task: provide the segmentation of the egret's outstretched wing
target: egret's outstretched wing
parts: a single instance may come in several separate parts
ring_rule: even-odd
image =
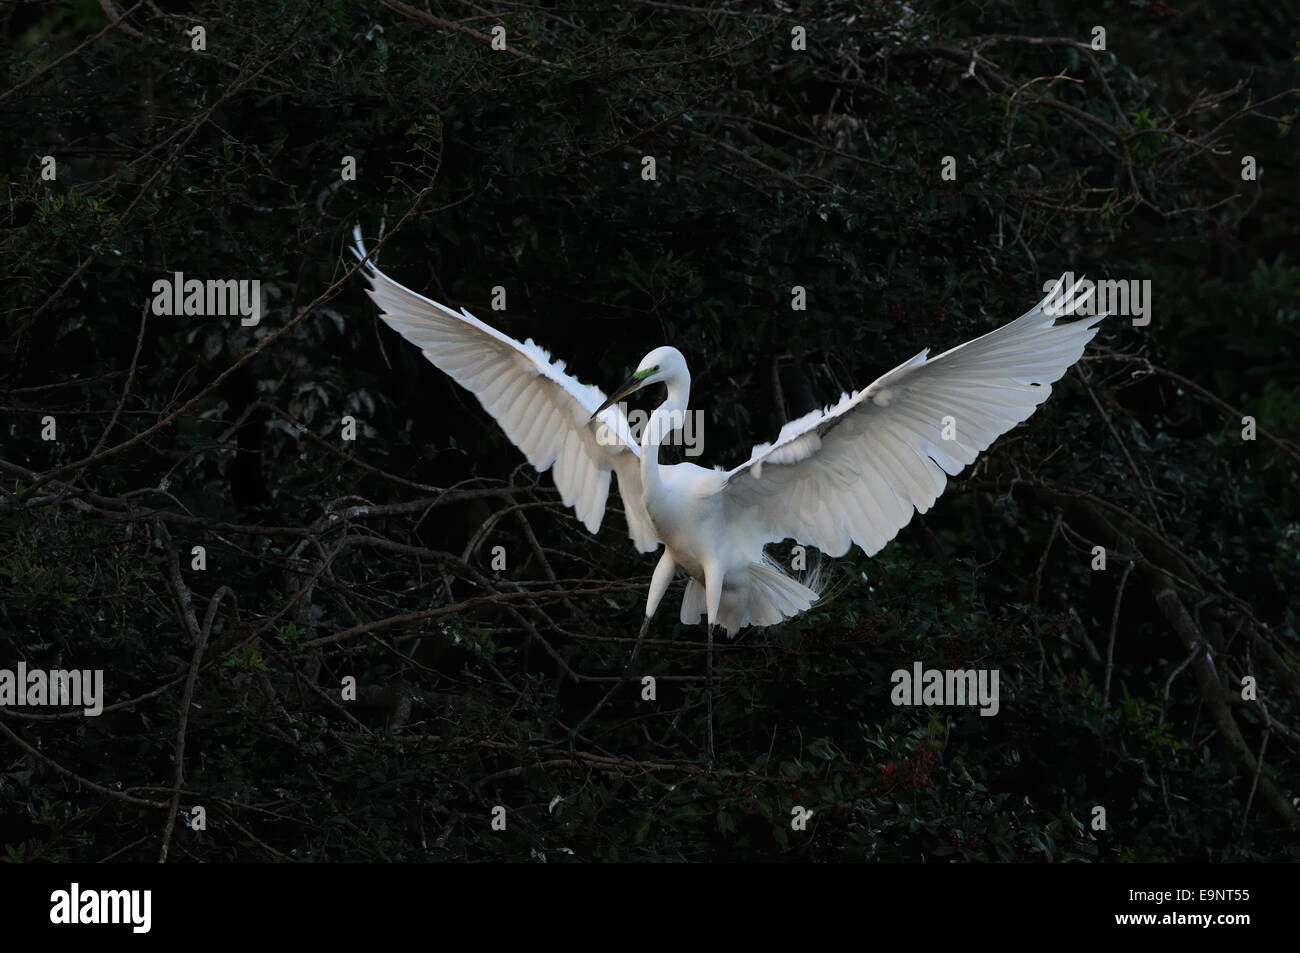
[[[583,384],[564,372],[564,361],[552,363],[549,353],[529,339],[522,344],[488,326],[463,309],[458,313],[406,288],[367,261],[368,293],[379,307],[382,319],[414,345],[436,366],[475,395],[538,472],[554,467],[554,478],[565,506],[573,507],[580,521],[593,533],[599,530],[608,496],[611,470],[617,472],[630,535],[639,552],[652,552],[659,543],[647,513],[639,467],[639,448],[632,439],[627,420],[619,405],[612,406],[592,420],[589,415],[606,400],[599,388]],[[354,231],[354,254],[364,259],[365,251],[359,226]]]
[[[756,446],[749,461],[729,472],[722,494],[729,522],[749,524],[768,542],[789,538],[816,546],[829,555],[840,556],[854,543],[873,556],[910,521],[914,509],[924,513],[945,489],[946,475],[956,475],[995,439],[1029,417],[1050,394],[1051,387],[1080,356],[1105,314],[1055,325],[1055,315],[1074,313],[1092,291],[1075,298],[1079,283],[1061,296],[1062,279],[1042,302],[1015,321],[929,360],[927,349],[878,379],[863,391],[844,395],[836,405],[787,423],[775,443]]]

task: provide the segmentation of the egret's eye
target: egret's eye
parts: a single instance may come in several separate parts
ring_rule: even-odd
[[[634,375],[635,378],[639,380],[644,380],[656,373],[661,369],[657,364],[656,366],[646,369],[637,371]]]

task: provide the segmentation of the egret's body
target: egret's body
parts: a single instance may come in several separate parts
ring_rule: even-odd
[[[645,614],[652,617],[676,569],[682,569],[690,579],[681,612],[682,622],[695,623],[703,613],[711,625],[721,625],[726,632],[734,632],[746,625],[768,625],[810,607],[819,594],[790,578],[764,556],[765,541],[752,524],[744,520],[728,520],[724,494],[728,474],[686,463],[662,467],[658,462],[659,447],[655,439],[655,420],[653,416],[641,442],[641,470],[647,513],[665,550],[653,577]]]
[[[654,575],[647,603],[646,617],[652,617],[677,568],[682,569],[694,583],[683,603],[682,621],[695,622],[698,618],[698,586],[704,586],[706,614],[710,624],[722,624],[729,632],[740,628],[746,615],[744,603],[749,592],[749,566],[763,563],[763,541],[754,534],[744,532],[745,525],[728,526],[723,495],[727,474],[688,463],[664,466],[658,460],[660,445],[674,423],[681,420],[689,399],[689,374],[683,357],[675,348],[657,348],[642,363],[647,367],[658,367],[668,386],[668,398],[653,414],[642,435],[640,469],[646,509],[656,534],[666,548]]]
[[[931,359],[926,350],[834,405],[787,423],[774,443],[757,445],[747,462],[730,471],[659,463],[660,446],[684,419],[690,396],[690,375],[682,354],[671,346],[654,349],[612,398],[572,377],[533,341],[516,342],[461,310],[459,314],[398,284],[367,262],[370,293],[385,320],[451,377],[474,393],[539,472],[552,468],[563,501],[593,533],[600,528],[612,473],[617,473],[631,540],[642,553],[665,547],[650,584],[643,635],[677,569],[689,576],[679,617],[688,624],[707,618],[710,649],[715,624],[732,633],[747,625],[768,626],[807,610],[818,598],[817,590],[794,579],[764,553],[765,544],[790,538],[839,557],[854,543],[873,556],[918,512],[925,512],[942,492],[948,475],[956,475],[997,437],[1028,417],[1050,394],[1052,384],[1079,358],[1104,315],[1057,325],[1056,315],[1072,313],[1089,296],[1057,288],[1023,317]],[[660,381],[667,386],[667,397],[651,416],[639,442],[634,441],[619,399]],[[355,254],[366,257],[358,228]],[[708,756],[712,762],[711,691]]]

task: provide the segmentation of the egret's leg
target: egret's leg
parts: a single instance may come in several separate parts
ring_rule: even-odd
[[[707,627],[706,673],[706,715],[707,719],[706,738],[706,770],[711,773],[715,763],[713,728],[713,637],[714,625],[710,623]]]
[[[628,662],[622,674],[592,710],[579,721],[570,732],[568,738],[571,750],[577,736],[585,725],[598,713],[628,678],[651,621],[651,616],[647,615],[642,624]]]
[[[722,591],[723,574],[720,570],[706,567],[705,572],[706,605],[707,617],[706,654],[706,771],[711,773],[715,765],[713,719],[713,631],[717,621]]]
[[[676,571],[676,563],[666,549],[657,565],[652,577],[647,602],[646,615],[638,634],[628,662],[622,674],[592,710],[587,713],[570,731],[567,736],[568,748],[573,752],[576,739],[584,726],[598,713],[628,678],[647,632],[652,618]],[[563,742],[554,742],[535,749],[540,750],[556,746]]]

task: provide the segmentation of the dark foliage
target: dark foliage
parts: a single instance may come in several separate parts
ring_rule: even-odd
[[[0,844],[10,859],[445,859],[1294,860],[1300,773],[1300,634],[1292,591],[1300,580],[1300,263],[1297,258],[1295,5],[1110,4],[885,2],[613,4],[363,2],[78,3],[5,7],[7,86],[0,95],[5,194],[0,253],[7,280],[0,354],[0,667],[105,669],[106,712],[0,708]],[[710,420],[704,463],[733,464],[787,421],[929,348],[949,348],[1024,312],[1060,272],[1152,281],[1151,324],[1114,316],[1034,418],[1002,439],[873,560],[857,552],[832,564],[833,596],[804,617],[719,647],[716,711],[721,772],[703,773],[703,630],[675,623],[680,581],[665,600],[635,672],[658,677],[655,702],[630,682],[570,750],[533,748],[564,733],[624,670],[653,563],[629,547],[616,499],[593,540],[471,398],[379,322],[345,248],[355,221],[373,242],[383,219],[382,267],[399,280],[565,357],[579,378],[611,389],[651,347],[671,342],[691,360],[696,404]],[[892,706],[889,674],[913,663],[1001,670],[1000,713]],[[261,280],[262,321],[148,314],[152,283],[179,271],[189,277]],[[791,830],[794,805],[815,811],[806,831]],[[794,285],[807,288],[808,310],[791,312]]]

